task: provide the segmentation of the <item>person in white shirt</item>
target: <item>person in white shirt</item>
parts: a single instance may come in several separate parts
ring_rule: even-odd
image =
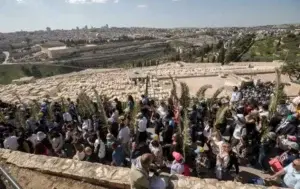
[[[234,140],[232,140],[232,146],[234,146],[238,144],[242,137],[246,135],[246,127],[245,129],[246,122],[245,118],[243,114],[236,114],[238,115],[234,116],[235,124],[235,128],[233,132],[233,136]]]
[[[160,105],[157,110],[157,112],[160,116],[160,118],[164,119],[166,117],[167,113],[167,108],[165,102],[162,101]]]
[[[120,116],[119,121],[120,119],[120,123],[119,128],[120,126],[119,132],[117,138],[117,139],[120,143],[122,146],[122,148],[125,153],[125,154],[129,154],[129,148],[128,144],[129,146],[130,136],[130,130],[128,126],[127,126],[130,122],[129,118],[126,119],[126,121],[124,116]]]
[[[100,158],[100,163],[103,163],[106,153],[106,150],[104,142],[101,140],[100,135],[101,134],[97,133],[97,139],[95,140],[94,147],[94,153],[97,153],[98,155],[99,160]]]
[[[73,120],[72,117],[69,112],[65,112],[63,115],[63,120],[66,122],[71,122]]]
[[[232,92],[230,103],[233,104],[234,104],[241,100],[241,92],[237,89],[239,88],[235,86],[233,90],[233,94]]]
[[[162,166],[163,164],[163,152],[162,147],[159,142],[159,137],[158,135],[154,135],[152,140],[149,145],[149,148],[151,152],[154,156],[155,157],[154,160],[158,166]]]
[[[108,120],[109,121],[112,123],[115,122],[117,122],[119,117],[119,114],[118,109],[117,111],[114,107],[113,112],[111,116]]]
[[[122,144],[127,144],[129,142],[130,138],[130,130],[128,126],[124,124],[126,123],[124,123],[125,119],[124,116],[121,116],[120,119],[121,120],[119,133],[118,134],[118,141]]]
[[[226,170],[229,165],[230,159],[229,153],[230,151],[230,145],[227,143],[223,143],[220,151],[217,155],[216,162],[216,176],[218,179],[222,179],[224,171]]]
[[[139,143],[147,140],[147,130],[146,132],[147,126],[147,118],[141,113],[140,112],[137,116],[137,143]]]
[[[19,146],[18,140],[19,138],[13,135],[9,136],[7,136],[3,143],[5,149],[16,150],[20,147]]]
[[[74,146],[76,150],[76,153],[73,157],[74,161],[75,160],[83,161],[85,157],[85,155],[84,146],[81,144],[75,144]]]
[[[50,142],[51,142],[53,150],[55,151],[55,153],[59,154],[63,153],[61,151],[63,147],[64,143],[63,137],[61,133],[56,133],[54,137],[52,138]]]
[[[82,129],[86,131],[90,131],[89,132],[93,131],[93,128],[91,119],[89,119],[87,117],[83,118],[83,120]]]

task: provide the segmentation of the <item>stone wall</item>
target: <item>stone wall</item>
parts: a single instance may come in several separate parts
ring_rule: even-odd
[[[65,159],[53,157],[41,156],[19,152],[2,149],[0,149],[0,160],[7,164],[11,164],[20,168],[32,170],[56,176],[69,178],[109,188],[118,189],[130,189],[130,182],[129,178],[130,170],[129,168],[114,167],[100,164],[71,160],[73,159]],[[170,188],[179,189],[219,189],[262,189],[266,187],[250,185],[245,185],[235,182],[219,182],[214,179],[201,179],[193,177],[186,177],[178,175],[164,175],[169,181]]]

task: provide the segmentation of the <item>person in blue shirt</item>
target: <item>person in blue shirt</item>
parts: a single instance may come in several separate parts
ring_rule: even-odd
[[[295,160],[283,169],[273,175],[266,178],[266,180],[273,180],[279,177],[284,175],[283,180],[283,186],[281,187],[286,187],[294,189],[300,189],[300,159],[297,159]]]
[[[125,157],[124,152],[120,144],[119,146],[117,143],[113,143],[112,146],[113,150],[112,157],[112,161],[111,165],[116,166],[123,166],[124,164]]]

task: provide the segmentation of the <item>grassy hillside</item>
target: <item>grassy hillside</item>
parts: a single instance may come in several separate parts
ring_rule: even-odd
[[[300,35],[289,34],[281,37],[268,37],[264,39],[256,41],[249,50],[242,58],[242,61],[266,61],[281,60],[296,61],[300,61]]]
[[[77,68],[68,67],[53,65],[37,65],[27,64],[21,65],[17,64],[19,65],[1,65],[0,68],[0,84],[7,84],[11,83],[12,80],[28,76],[33,76],[37,78],[47,77],[55,75],[68,73],[76,71],[80,71],[83,69]]]

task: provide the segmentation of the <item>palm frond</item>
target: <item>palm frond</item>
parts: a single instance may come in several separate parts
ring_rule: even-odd
[[[212,85],[208,84],[209,85],[204,85],[200,87],[196,94],[196,97],[199,99],[204,99],[205,98],[205,94],[206,90],[212,88]]]
[[[148,96],[149,84],[149,76],[147,75],[146,79],[146,83],[145,94],[143,95]]]
[[[267,138],[268,134],[270,131],[268,125],[268,121],[266,117],[263,117],[261,121],[261,142],[262,142]]]
[[[1,110],[0,113],[0,122],[5,122],[5,116]]]
[[[182,82],[180,83],[181,87],[181,92],[180,103],[183,109],[185,110],[189,107],[190,101],[190,97],[189,88],[186,83]]]
[[[16,120],[15,118],[17,125],[15,126],[20,127],[18,126],[25,127],[25,121],[24,112],[21,111],[20,108],[17,108],[15,112],[15,116]]]
[[[219,88],[218,88],[212,96],[210,100],[209,101],[209,106],[211,109],[211,107],[216,101],[218,97],[223,91],[225,88],[226,87],[221,87]]]
[[[49,106],[49,112],[48,110],[49,114],[49,116],[52,120],[53,119],[55,118],[54,111],[54,107],[55,109],[54,105],[55,103],[56,102],[52,101]]]
[[[39,102],[35,99],[33,100],[32,101],[31,110],[31,114],[32,118],[34,118],[37,122],[38,118],[38,114],[40,111],[40,106]]]
[[[190,131],[189,124],[189,120],[187,114],[187,110],[184,110],[183,125],[184,126],[183,129],[183,138],[182,142],[184,143],[182,145],[183,149],[183,153],[185,159],[187,156],[188,149],[189,149],[192,142],[191,141]]]
[[[93,92],[94,90],[94,94],[96,98],[98,108],[99,114],[99,118],[101,122],[102,123],[104,124],[103,128],[106,128],[108,126],[108,122],[105,110],[103,104],[103,103],[97,90],[94,87]]]
[[[281,83],[281,71],[278,69],[274,70],[276,71],[276,77],[274,93],[271,99],[269,110],[270,112],[270,116],[272,116],[276,113],[277,107],[284,94],[283,89],[283,87]]]
[[[140,103],[135,103],[133,109],[131,113],[130,111],[130,116],[129,114],[131,120],[130,127],[131,132],[133,133],[134,132],[135,124],[136,124],[135,122],[135,118],[140,111]]]
[[[67,108],[65,102],[66,101],[64,97],[61,97],[60,99],[62,111],[65,112],[67,111]]]
[[[229,110],[229,106],[224,106],[220,108],[219,109],[216,114],[216,118],[214,124],[214,131],[218,130],[217,129],[216,126],[223,123],[224,121],[226,112]]]
[[[178,102],[178,97],[176,88],[176,84],[173,77],[170,75],[169,74],[169,79],[170,77],[172,85],[171,94],[171,98],[175,100],[177,104]]]
[[[23,111],[22,113],[21,111],[18,107],[15,112],[15,116],[16,120],[18,126],[24,127],[25,125],[25,119]],[[17,93],[14,93],[15,96],[18,100],[21,105],[25,108],[26,108],[26,104],[22,102],[22,101],[20,97]]]
[[[95,109],[91,99],[89,97],[86,93],[85,91],[81,91],[78,96],[78,105],[83,114],[81,115],[85,116],[90,117],[95,113]]]

